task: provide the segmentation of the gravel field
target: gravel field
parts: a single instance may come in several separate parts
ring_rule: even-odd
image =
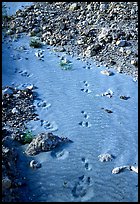
[[[2,26],[7,28],[6,34],[16,36],[14,37],[19,37],[21,33],[25,32],[30,36],[38,36],[43,41],[50,45],[59,47],[72,55],[77,55],[81,57],[89,57],[97,60],[101,64],[114,68],[120,72],[130,74],[137,78],[138,76],[138,2],[132,2],[78,2],[74,3],[68,2],[36,2],[34,5],[25,7],[25,9],[17,11],[16,14],[4,19]]]

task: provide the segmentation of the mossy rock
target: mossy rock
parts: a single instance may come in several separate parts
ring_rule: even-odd
[[[21,143],[24,144],[30,143],[33,139],[33,137],[32,132],[28,131],[27,131],[24,133],[23,134],[21,137]]]
[[[30,42],[30,46],[34,48],[41,48],[43,45],[41,41],[40,42],[39,38],[35,37],[36,38],[32,38]]]

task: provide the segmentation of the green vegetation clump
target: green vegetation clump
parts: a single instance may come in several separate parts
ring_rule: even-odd
[[[24,134],[23,132],[22,139],[22,144],[30,143],[33,139],[33,135],[31,131],[27,130]]]
[[[41,48],[42,47],[42,43],[38,37],[33,37],[35,38],[32,38],[30,42],[30,46],[34,48]]]
[[[71,70],[72,68],[72,63],[70,61],[65,59],[61,59],[60,64],[60,65],[63,70]]]

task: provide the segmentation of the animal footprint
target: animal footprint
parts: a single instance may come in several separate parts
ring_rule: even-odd
[[[69,155],[69,152],[67,150],[63,149],[62,149],[58,151],[55,150],[51,152],[51,156],[57,158],[58,160],[62,160],[66,159]]]
[[[42,126],[47,130],[54,131],[58,130],[58,127],[55,121],[53,121],[50,123],[49,121],[41,120],[41,126]]]
[[[88,87],[89,85],[87,81],[83,81],[84,85]]]
[[[87,93],[91,93],[91,90],[89,89],[83,88],[80,90]]]
[[[79,121],[79,125],[83,127],[91,127],[91,124],[87,121],[81,121],[80,123]],[[84,119],[88,119],[89,117],[89,116],[85,111],[81,111],[82,115],[83,113]]]
[[[89,85],[87,81],[83,81],[84,85],[84,86],[85,87],[80,90],[87,93],[91,93],[91,90],[88,88],[86,88],[90,86]]]
[[[85,111],[81,111],[81,112],[84,116],[85,119],[88,119],[89,117],[89,116]]]
[[[92,170],[92,166],[89,162],[88,159],[85,158],[85,157],[81,157],[83,158],[81,159],[84,164],[85,170],[89,170],[88,171]]]
[[[91,127],[91,124],[89,122],[81,121],[80,123],[79,121],[79,125],[83,127]]]
[[[72,190],[72,195],[76,198],[80,198],[81,200],[82,201],[86,201],[92,198],[94,194],[93,191],[93,189],[91,185],[91,177],[83,175],[78,178],[78,182],[76,182]]]
[[[29,77],[33,76],[31,75],[25,70],[17,72],[21,74],[21,76]]]
[[[52,105],[51,104],[46,102],[47,101],[43,101],[43,99],[41,102],[37,102],[37,107],[48,108]]]
[[[83,66],[84,69],[92,69],[90,65],[86,66]]]

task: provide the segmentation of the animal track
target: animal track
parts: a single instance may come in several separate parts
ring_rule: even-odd
[[[79,122],[79,126],[80,125],[84,127],[91,127],[91,124],[88,122],[83,121]]]
[[[93,68],[89,65],[87,66],[83,66],[84,69],[91,69]]]
[[[41,126],[42,126],[47,130],[54,131],[58,130],[58,127],[55,121],[49,122],[50,121],[41,120]]]
[[[81,159],[84,164],[85,170],[89,170],[88,171],[92,170],[92,166],[89,162],[88,159],[87,159],[84,157],[81,158]]]
[[[87,81],[83,81],[84,85],[84,88],[81,88],[81,91],[88,93],[91,93],[91,90],[86,87],[89,87],[89,85]]]
[[[87,121],[82,121],[78,123],[80,124],[79,125],[83,127],[91,127],[91,124]],[[82,116],[83,114],[84,119],[88,119],[89,117],[89,116],[85,111],[81,111]]]
[[[93,188],[91,184],[91,178],[92,177],[83,175],[79,177],[78,178],[78,182],[76,182],[72,190],[72,195],[76,198],[80,198],[82,202],[83,201],[86,201],[93,197]]]
[[[81,111],[81,112],[84,116],[84,118],[88,119],[89,117],[89,116],[85,111]]]
[[[31,75],[25,70],[17,72],[21,74],[21,76],[29,77],[33,76]]]
[[[37,104],[37,107],[45,108],[47,108],[51,107],[51,104],[46,102],[46,101],[41,100],[41,102],[37,102],[36,106]]]

